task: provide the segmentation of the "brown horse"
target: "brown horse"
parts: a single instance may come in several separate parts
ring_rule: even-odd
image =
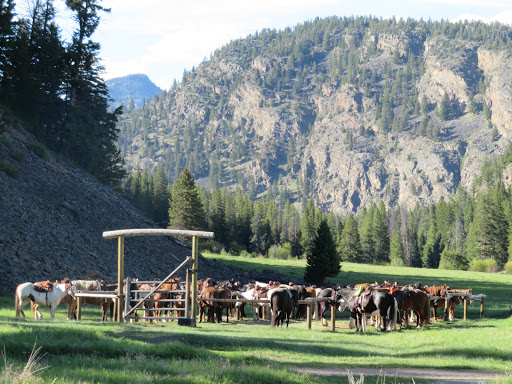
[[[233,303],[228,302],[222,303],[224,302],[219,302],[217,306],[217,318],[218,322],[222,322],[222,312],[225,307],[226,311],[226,322],[229,322],[229,314],[233,307]],[[219,299],[231,299],[231,291],[226,287],[218,287],[217,290],[217,294]]]
[[[430,323],[430,300],[427,294],[421,290],[408,289],[404,290],[400,290],[393,292],[393,295],[397,300],[400,313],[400,323],[405,320],[406,327],[408,324],[408,312],[413,311],[417,317],[416,326],[423,328],[423,326]]]
[[[154,300],[164,300],[175,299],[175,294],[171,291],[175,291],[180,289],[180,277],[170,279],[160,287],[158,291],[154,295]],[[161,317],[164,312],[165,308],[174,306],[171,303],[163,301],[155,301],[154,303],[155,313],[155,317]],[[156,321],[160,322],[161,320],[157,319]]]
[[[207,312],[207,321],[214,323],[215,321],[215,315],[216,311],[217,303],[212,301],[200,301],[199,310],[199,321],[202,322],[206,310]],[[204,288],[203,287],[200,297],[207,299],[218,298],[218,293],[214,286],[209,286]]]
[[[443,286],[424,286],[419,289],[432,296],[441,296],[441,297],[445,296],[449,288],[445,283]],[[443,298],[441,299],[431,300],[431,304],[433,311],[433,315],[434,321],[437,321],[437,308],[444,308],[445,304],[445,299]]]

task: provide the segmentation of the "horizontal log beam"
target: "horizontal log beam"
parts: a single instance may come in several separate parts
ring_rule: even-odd
[[[117,293],[109,293],[89,292],[76,292],[75,295],[77,297],[84,297],[109,298],[116,299],[117,297]]]
[[[141,229],[127,229],[121,230],[107,231],[103,232],[103,238],[107,239],[116,238],[122,236],[126,237],[141,236],[183,236],[213,239],[214,237],[214,232],[194,231],[188,230],[166,229],[158,229],[160,228],[153,229],[143,228]]]

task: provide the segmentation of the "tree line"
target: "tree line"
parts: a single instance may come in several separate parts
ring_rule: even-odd
[[[56,20],[56,10],[52,0],[35,0],[28,3],[26,15],[16,15],[14,0],[0,0],[0,102],[14,121],[21,119],[24,127],[32,132],[38,140],[57,153],[71,160],[103,182],[112,185],[118,185],[126,174],[117,144],[118,132],[116,124],[122,109],[108,110],[109,97],[107,88],[101,76],[103,70],[98,57],[100,45],[91,39],[100,22],[100,13],[111,11],[101,6],[101,0],[66,0],[65,4],[76,25],[69,42],[62,39]]]
[[[358,215],[349,214],[343,217],[330,212],[324,212],[311,200],[302,206],[278,199],[270,193],[265,198],[255,201],[240,189],[214,188],[210,192],[196,184],[189,170],[185,168],[172,186],[167,184],[162,166],[154,175],[138,172],[129,176],[123,188],[125,195],[138,207],[163,226],[214,231],[216,239],[208,244],[209,249],[218,252],[223,249],[234,254],[257,254],[280,258],[311,258],[315,244],[328,228],[333,241],[337,261],[432,268],[498,271],[503,269],[512,256],[512,189],[503,182],[503,170],[512,163],[512,144],[506,152],[495,161],[487,159],[469,191],[460,185],[455,195],[447,199],[442,198],[429,206],[417,206],[412,209],[402,207],[387,209],[382,201],[364,208]]]

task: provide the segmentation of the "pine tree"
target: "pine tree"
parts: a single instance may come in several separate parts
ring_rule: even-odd
[[[266,254],[271,245],[270,241],[271,231],[270,226],[266,218],[266,210],[264,204],[261,202],[256,202],[254,206],[254,213],[251,220],[251,228],[252,236],[250,242],[252,251],[258,253],[262,254]]]
[[[65,81],[65,98],[68,105],[64,122],[60,130],[58,146],[59,151],[72,159],[79,165],[107,184],[116,185],[125,175],[123,168],[123,161],[117,146],[118,130],[116,126],[118,116],[122,113],[121,106],[113,112],[108,112],[108,90],[101,76],[103,68],[99,63],[98,53],[100,45],[90,39],[98,27],[100,20],[99,12],[110,12],[110,10],[102,7],[99,0],[66,0],[66,5],[73,13],[77,26],[66,54],[68,58]]]
[[[371,263],[374,259],[375,255],[375,242],[373,234],[373,219],[375,208],[376,210],[375,204],[372,203],[370,207],[366,212],[365,208],[362,215],[362,224],[360,233],[362,250],[363,254],[363,262],[367,263]]]
[[[361,263],[362,261],[362,252],[360,238],[359,233],[356,222],[353,215],[349,214],[345,222],[340,243],[340,247],[339,252],[343,261]]]
[[[225,202],[220,189],[214,188],[211,194],[211,202],[209,208],[210,224],[210,228],[216,235],[216,240],[220,243],[224,245],[228,245],[228,234],[229,236],[227,225],[225,218],[225,211],[226,207]]]
[[[426,237],[426,241],[423,247],[422,258],[422,263],[423,267],[428,268],[438,268],[440,260],[440,238],[436,227],[434,218],[432,216],[429,229]]]
[[[317,226],[315,216],[315,211],[312,200],[309,200],[306,206],[300,222],[301,239],[300,241],[303,251],[306,256],[311,254],[311,252],[318,227]]]
[[[171,205],[169,209],[169,228],[187,230],[205,230],[205,216],[202,204],[199,197],[198,189],[192,176],[186,167],[181,173],[175,182],[172,187],[172,194]]]
[[[444,121],[448,120],[450,112],[450,101],[447,93],[445,92],[444,91],[443,97],[440,103],[438,111],[439,118],[443,121]]]
[[[373,238],[375,246],[374,263],[385,262],[389,262],[389,241],[388,228],[386,220],[386,210],[383,201],[380,201],[377,208],[374,210],[373,223]]]
[[[167,179],[165,175],[165,172],[162,166],[159,166],[156,173],[154,177],[153,186],[153,218],[159,226],[160,225],[165,226],[165,224],[169,223],[169,204],[171,197],[171,188]]]
[[[331,230],[326,220],[322,220],[319,226],[313,243],[312,252],[307,257],[307,263],[305,271],[304,280],[313,284],[323,285],[326,277],[335,277],[339,273],[340,267],[339,261],[336,250],[336,245],[332,235]]]
[[[394,230],[392,236],[390,246],[390,254],[389,256],[392,266],[404,266],[404,258],[405,254],[400,230]]]
[[[4,100],[4,91],[6,83],[9,79],[5,79],[5,74],[9,67],[13,64],[12,57],[14,46],[15,33],[14,30],[14,9],[15,5],[13,0],[0,0],[0,95]]]

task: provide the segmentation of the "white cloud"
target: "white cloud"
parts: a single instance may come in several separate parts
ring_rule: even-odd
[[[490,17],[483,17],[479,15],[468,13],[463,14],[451,20],[451,21],[455,22],[468,20],[469,21],[481,21],[487,23],[498,22],[511,25],[512,23],[512,10],[507,10]]]
[[[492,7],[506,8],[510,8],[511,4],[510,0],[410,0],[410,3],[434,4],[451,5],[457,5],[463,7],[483,7],[487,8]]]

